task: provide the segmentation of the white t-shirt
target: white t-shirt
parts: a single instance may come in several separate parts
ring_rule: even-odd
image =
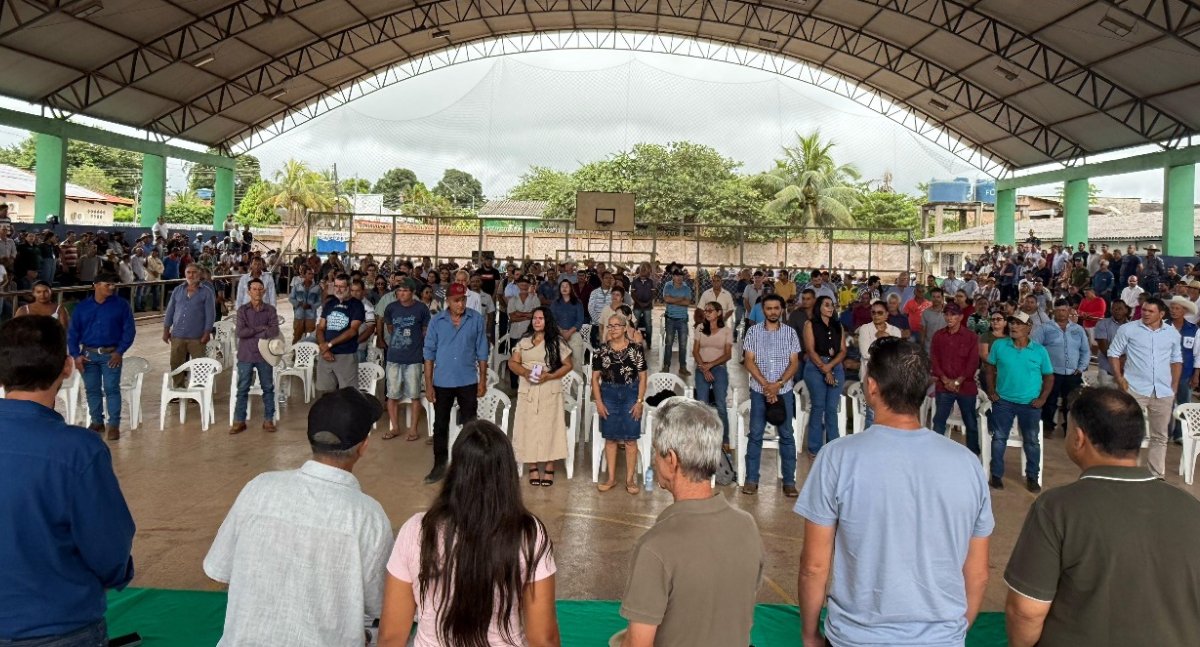
[[[714,294],[714,290],[709,287],[700,297],[697,306],[702,308],[711,302],[717,302],[722,306],[723,313],[726,317],[735,312],[735,305],[731,293],[727,290],[723,289],[719,295]]]
[[[1132,287],[1127,287],[1122,290],[1120,297],[1122,301],[1132,309],[1136,309],[1139,304],[1137,297],[1145,291],[1141,286],[1134,286]]]

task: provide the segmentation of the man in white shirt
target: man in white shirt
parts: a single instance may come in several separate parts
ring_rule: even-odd
[[[393,544],[391,524],[380,503],[364,493],[351,470],[365,454],[372,425],[381,418],[383,410],[378,400],[349,387],[322,395],[309,412],[307,435],[314,455],[299,469],[261,474],[245,486],[219,530],[202,566],[210,578],[230,585],[223,634],[218,647],[279,644],[281,640],[294,647],[326,647],[332,645],[361,645],[364,641],[364,618],[377,618],[381,615],[386,564]]]
[[[720,304],[723,313],[723,317],[727,322],[732,318],[735,313],[735,304],[732,296],[729,291],[723,289],[723,283],[719,275],[714,275],[711,287],[703,292],[697,303],[698,307],[703,307],[712,302],[716,302]]]
[[[947,269],[947,278],[944,279],[941,286],[946,297],[946,302],[953,302],[955,295],[959,289],[963,289],[964,282],[956,278],[956,272],[953,268]]]
[[[264,301],[273,307],[277,300],[275,282],[269,274],[264,274],[264,264],[262,259],[256,257],[251,262],[249,272],[240,277],[236,294],[235,310],[249,302],[248,286],[251,279],[258,279],[262,281],[267,290]]]
[[[1128,287],[1124,288],[1120,295],[1120,299],[1128,305],[1132,309],[1136,310],[1139,304],[1139,295],[1143,293],[1144,289],[1138,285],[1138,277],[1132,274],[1128,279]]]
[[[1200,323],[1200,281],[1192,280],[1187,285],[1187,298],[1197,305],[1197,314],[1193,314],[1189,311],[1185,316],[1185,320],[1195,324]]]
[[[151,228],[156,240],[159,236],[164,239],[169,239],[169,232],[168,228],[165,224],[165,217],[160,216],[155,224]]]
[[[130,265],[135,283],[143,283],[147,280],[145,260],[145,253],[144,248],[140,245],[135,246],[133,255],[130,259]],[[142,286],[137,288],[135,292],[134,304],[135,310],[142,310],[146,287]]]
[[[469,289],[466,295],[466,305],[468,309],[471,309],[486,317],[486,312],[483,308],[479,293]],[[455,272],[455,282],[461,283],[465,285],[469,285],[471,276],[470,273],[464,270],[459,270]]]

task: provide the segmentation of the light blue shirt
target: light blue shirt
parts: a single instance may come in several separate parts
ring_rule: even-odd
[[[1123,357],[1123,375],[1131,390],[1140,395],[1155,397],[1175,397],[1175,390],[1172,386],[1171,364],[1182,364],[1181,335],[1165,320],[1158,330],[1152,330],[1139,319],[1120,327],[1110,344],[1108,354],[1110,358]]]
[[[1075,323],[1068,322],[1065,330],[1053,321],[1037,327],[1032,331],[1031,340],[1045,347],[1056,375],[1071,375],[1077,371],[1081,373],[1087,369],[1090,361],[1090,343],[1083,327]]]
[[[192,296],[188,297],[188,287],[186,283],[177,286],[172,292],[168,306],[164,316],[164,327],[168,329],[173,337],[184,339],[200,339],[212,329],[215,321],[215,299],[213,290],[206,288],[202,282]]]
[[[673,280],[664,285],[663,290],[664,297],[683,298],[690,300],[694,297],[691,287],[685,281],[677,289]],[[666,304],[666,317],[673,319],[688,319],[688,307],[680,305]]]
[[[939,647],[963,647],[967,633],[965,583],[962,571],[971,538],[991,536],[994,525],[990,497],[980,462],[966,447],[927,429],[908,431],[875,425],[863,432],[833,440],[819,453],[793,511],[819,526],[836,527],[832,576],[825,630],[830,643],[843,647],[873,645]]]
[[[479,384],[479,362],[486,362],[490,353],[485,332],[486,326],[484,318],[476,311],[467,308],[457,328],[453,322],[449,310],[439,311],[430,321],[424,343],[423,356],[426,361],[434,361],[433,381],[435,387],[450,388]]]

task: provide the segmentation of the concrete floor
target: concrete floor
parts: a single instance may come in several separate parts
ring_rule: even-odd
[[[310,455],[304,431],[308,406],[295,394],[283,409],[278,434],[261,432],[261,400],[254,404],[250,430],[234,437],[227,434],[230,369],[218,379],[215,426],[202,433],[196,406],[190,405],[188,423],[179,424],[177,406],[169,406],[165,431],[158,431],[161,373],[168,368],[169,345],[162,343],[159,320],[140,323],[137,341],[129,354],[146,358],[153,366],[144,384],[145,423],[136,431],[128,431],[128,411],[123,414],[122,439],[111,443],[116,470],[138,526],[134,549],[137,575],[132,585],[143,587],[216,590],[221,586],[205,577],[201,563],[223,518],[246,482],[264,471],[297,468]],[[558,567],[558,595],[564,599],[619,599],[623,591],[630,555],[637,539],[671,501],[669,493],[660,490],[631,496],[619,488],[600,494],[590,479],[590,452],[580,451],[575,479],[569,482],[561,466],[554,487],[524,487],[527,505],[544,521],[553,539]],[[426,509],[437,488],[420,483],[432,464],[431,448],[423,442],[383,441],[377,432],[355,472],[365,492],[380,501],[396,529],[413,514]],[[796,577],[804,520],[793,513],[770,470],[765,470],[761,489],[756,496],[745,496],[732,487],[720,488],[732,502],[756,517],[767,550],[765,581],[758,602],[796,604]],[[1006,490],[991,493],[996,524],[991,547],[992,574],[983,608],[987,611],[1002,611],[1006,592],[1002,574],[1033,496],[1024,489],[1020,451],[1011,450],[1007,452]],[[1046,441],[1044,487],[1061,486],[1078,478],[1079,471],[1066,457],[1061,435]],[[1169,446],[1167,471],[1174,472],[1180,458],[1179,446]],[[731,370],[732,381],[745,395],[746,373],[739,368]],[[811,463],[803,455],[798,462],[798,481],[802,486]],[[1168,481],[1192,493],[1200,490],[1184,485],[1181,478],[1170,473]],[[661,366],[657,347],[651,369]]]

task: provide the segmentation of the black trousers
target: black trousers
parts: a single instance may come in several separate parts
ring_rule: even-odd
[[[1070,405],[1070,399],[1076,390],[1080,389],[1082,382],[1082,375],[1063,375],[1055,374],[1052,388],[1046,402],[1041,410],[1041,417],[1043,424],[1044,432],[1048,437],[1055,429],[1055,420],[1059,407],[1059,399],[1062,398],[1062,408],[1064,419],[1069,415]]]
[[[436,400],[434,404],[435,416],[433,427],[433,438],[434,468],[448,464],[449,442],[448,433],[455,402],[458,402],[461,425],[476,419],[478,402],[477,391],[477,383],[459,387],[442,387],[434,386]]]

